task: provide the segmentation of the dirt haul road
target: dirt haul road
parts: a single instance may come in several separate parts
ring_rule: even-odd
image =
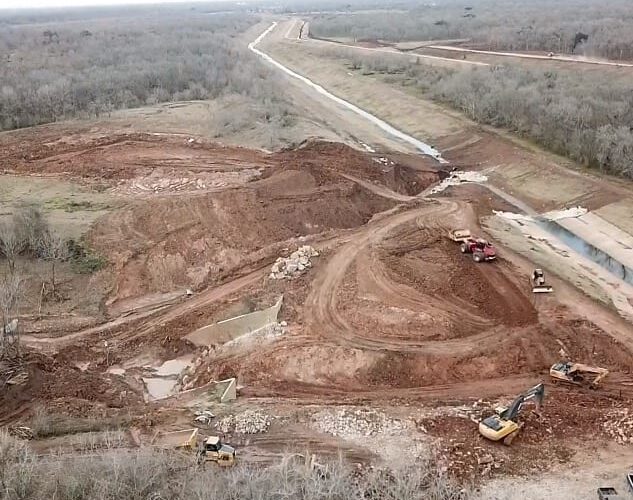
[[[445,236],[448,228],[465,227],[480,235],[479,219],[509,208],[506,200],[472,185],[449,188],[436,198],[428,198],[428,188],[448,173],[434,158],[391,152],[362,152],[337,143],[310,142],[276,153],[222,147],[184,138],[117,137],[116,144],[92,138],[84,130],[65,142],[44,146],[33,140],[33,156],[21,152],[31,134],[4,136],[12,169],[24,176],[45,174],[66,179],[80,177],[82,183],[121,198],[121,205],[96,221],[85,238],[109,264],[90,278],[90,286],[104,286],[101,314],[89,328],[74,328],[68,311],[56,318],[41,318],[33,308],[23,317],[29,345],[50,349],[46,356],[31,351],[27,384],[2,392],[0,420],[27,423],[38,402],[66,417],[126,418],[145,435],[191,426],[191,408],[200,405],[223,417],[254,409],[266,411],[274,422],[267,434],[253,439],[231,429],[227,433],[254,458],[271,455],[272,442],[322,443],[318,450],[347,450],[350,459],[375,460],[422,456],[423,451],[407,448],[416,442],[424,451],[433,446],[447,457],[447,470],[458,476],[482,477],[477,453],[492,454],[505,461],[496,471],[521,474],[556,458],[566,463],[574,453],[573,439],[590,440],[598,446],[615,439],[606,426],[615,413],[631,405],[633,387],[627,385],[633,353],[619,341],[626,332],[613,312],[597,304],[583,311],[578,305],[589,299],[570,287],[559,295],[533,298],[529,281],[530,265],[502,245],[496,263],[478,264]],[[601,392],[549,387],[543,422],[525,414],[526,430],[509,451],[478,438],[475,422],[515,395],[547,377],[548,368],[563,356],[612,370]],[[184,337],[201,327],[271,306],[283,294],[284,300],[278,320],[287,326],[201,347],[190,345]],[[177,394],[148,404],[144,379],[164,370],[164,363],[186,359],[191,366],[177,375]],[[270,278],[270,265],[306,243],[320,250],[306,271],[291,279]],[[212,403],[214,381],[237,376],[241,389],[237,402],[225,405]],[[129,197],[127,187],[151,176],[153,162],[160,162],[161,189]],[[385,131],[337,105],[335,112],[377,139]],[[78,277],[66,270],[67,294],[85,294]],[[385,138],[382,143],[411,152],[412,144]],[[183,299],[184,289],[194,287],[194,297]],[[294,77],[288,88],[301,94]],[[56,330],[45,328],[52,319],[58,321]],[[103,161],[95,168],[95,150]],[[85,313],[79,306],[69,313]]]
[[[309,29],[309,23],[297,18],[291,21],[284,37],[289,40],[299,40],[324,46],[346,48],[362,53],[372,54],[385,54],[390,57],[398,57],[433,65],[456,68],[465,67],[488,67],[509,62],[524,63],[537,67],[551,67],[584,71],[611,71],[616,74],[633,70],[633,64],[629,62],[617,61],[579,56],[555,54],[551,56],[545,53],[531,53],[495,51],[483,50],[466,46],[448,45],[449,42],[465,44],[468,40],[445,41],[443,45],[434,41],[395,43],[382,42],[382,46],[369,46],[362,44],[345,43],[340,41],[311,37]]]
[[[633,229],[628,221],[633,199],[630,183],[573,170],[569,161],[541,151],[501,131],[477,125],[460,115],[408,93],[405,87],[390,84],[377,75],[365,75],[356,71],[350,72],[348,66],[349,55],[335,54],[303,39],[288,39],[283,36],[296,20],[283,23],[260,42],[261,46],[285,65],[311,78],[350,102],[355,102],[414,137],[422,137],[428,143],[435,144],[447,159],[457,164],[466,164],[484,172],[495,195],[501,195],[508,200],[515,200],[511,211],[526,210],[532,214],[581,204],[591,211],[592,225],[587,232],[589,244],[600,247],[600,239],[593,236],[605,233],[611,225],[632,233]],[[611,288],[605,295],[622,295],[610,285],[605,285]],[[595,285],[583,286],[582,290],[590,294]],[[616,247],[617,240],[608,244]],[[626,313],[616,302],[616,307]]]

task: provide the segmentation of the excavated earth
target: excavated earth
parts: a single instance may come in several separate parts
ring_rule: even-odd
[[[371,461],[374,454],[361,446],[306,430],[294,413],[309,406],[364,405],[390,412],[413,412],[416,439],[440,440],[440,452],[452,473],[462,476],[478,475],[482,453],[495,455],[498,471],[518,474],[546,464],[549,456],[565,462],[573,455],[573,440],[609,440],[602,430],[607,411],[628,406],[633,395],[628,374],[633,362],[633,354],[589,319],[578,316],[556,295],[533,297],[526,269],[504,248],[495,263],[477,264],[444,236],[450,227],[468,227],[478,232],[478,217],[497,207],[490,197],[460,199],[458,189],[432,199],[416,196],[444,175],[429,161],[386,153],[367,154],[339,144],[312,142],[275,154],[222,146],[183,136],[109,134],[73,128],[63,141],[54,138],[57,129],[42,127],[36,140],[28,133],[2,135],[6,171],[20,175],[59,177],[116,195],[122,203],[95,222],[84,238],[109,264],[90,279],[109,284],[98,311],[87,327],[77,328],[71,319],[24,316],[24,340],[29,376],[26,385],[1,391],[0,418],[3,423],[28,423],[38,404],[68,416],[96,417],[128,414],[140,428],[183,425],[182,408],[205,392],[207,383],[231,376],[239,377],[239,408],[266,406],[289,420],[271,426],[268,437],[236,442],[262,450],[259,458],[295,442],[325,453],[341,447],[353,461]],[[561,350],[582,362],[608,367],[612,373],[600,391],[548,386],[542,419],[526,412],[526,427],[511,451],[480,439],[474,421],[490,413],[496,401],[508,399],[547,377],[548,368],[561,357]],[[183,337],[209,323],[270,306],[283,293],[284,301],[279,320],[289,324],[282,335],[261,341],[209,346],[205,353]],[[144,404],[140,368],[178,357],[190,353],[198,360],[189,381],[194,391],[162,402]],[[273,261],[308,243],[320,252],[307,272],[292,281],[268,278]],[[114,365],[128,368],[125,376],[107,370]]]

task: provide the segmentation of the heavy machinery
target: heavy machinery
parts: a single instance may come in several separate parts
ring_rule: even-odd
[[[550,369],[550,376],[553,384],[561,381],[577,385],[586,385],[595,390],[599,384],[609,373],[607,369],[578,363],[566,362],[554,363]],[[585,376],[589,374],[596,375],[591,380],[587,380]]]
[[[236,454],[235,449],[231,446],[222,442],[220,438],[216,436],[210,436],[205,439],[201,440],[199,436],[199,428],[189,429],[164,433],[157,433],[152,440],[152,445],[156,447],[183,450],[190,452],[196,452],[198,464],[207,461],[215,462],[221,466],[231,466],[235,464],[235,458]]]
[[[516,418],[522,409],[525,403],[531,400],[535,401],[537,413],[542,403],[544,396],[544,384],[540,383],[517,397],[508,408],[500,407],[495,409],[495,414],[482,420],[479,424],[479,431],[482,436],[493,441],[503,440],[504,445],[510,445],[512,441],[517,435],[523,424],[516,421]]]
[[[553,292],[553,287],[547,284],[545,280],[544,273],[542,269],[534,269],[532,276],[532,293],[549,293]]]
[[[161,448],[195,450],[197,446],[199,428],[193,428],[178,431],[168,432],[159,432],[155,434],[152,440],[152,445]]]
[[[462,253],[471,253],[475,262],[491,261],[496,259],[496,249],[492,244],[485,239],[470,237],[459,246]]]
[[[235,464],[235,458],[236,454],[235,450],[232,446],[223,443],[219,437],[215,436],[210,436],[202,442],[198,450],[198,464],[207,461],[212,461],[216,463],[220,466],[231,466]]]
[[[612,487],[602,487],[597,489],[598,500],[613,500],[622,499],[623,497],[619,495],[616,489]]]
[[[448,231],[448,238],[454,242],[465,243],[468,239],[472,238],[471,233],[468,229],[454,229]]]

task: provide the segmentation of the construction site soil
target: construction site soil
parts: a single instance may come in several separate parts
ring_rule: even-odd
[[[411,419],[421,407],[429,412],[416,418],[415,439],[439,439],[438,449],[451,472],[460,476],[480,475],[482,455],[493,453],[501,465],[490,472],[524,473],[555,458],[566,462],[573,454],[572,440],[608,440],[601,428],[609,409],[629,406],[633,388],[626,384],[633,354],[589,319],[577,315],[555,295],[534,297],[527,272],[516,265],[509,250],[500,248],[497,262],[478,264],[445,237],[449,228],[467,227],[478,233],[478,219],[498,203],[475,188],[449,190],[434,199],[417,195],[445,175],[429,161],[386,152],[368,154],[335,143],[309,142],[295,149],[271,153],[221,146],[190,137],[143,134],[109,136],[102,131],[68,129],[63,141],[52,138],[59,128],[1,135],[8,171],[22,175],[60,176],[112,193],[122,204],[97,220],[85,237],[92,249],[107,260],[108,266],[91,278],[111,284],[92,323],[79,329],[69,316],[55,319],[25,315],[23,337],[29,376],[25,385],[1,389],[0,422],[27,424],[40,404],[57,413],[96,418],[126,412],[141,429],[149,421],[158,427],[205,395],[211,382],[235,376],[240,384],[239,407],[266,407],[280,414],[304,406],[366,405],[389,412],[396,406]],[[490,413],[499,396],[508,399],[547,377],[548,369],[561,355],[608,368],[612,373],[599,391],[549,386],[541,419],[526,411],[525,428],[511,450],[483,440],[473,422]],[[281,294],[284,302],[278,320],[288,323],[281,335],[197,348],[183,337],[210,323],[271,306]],[[341,447],[351,460],[368,461],[373,455],[363,446],[307,430],[302,423],[272,426],[269,434],[247,442],[263,454],[294,444],[325,451]],[[192,390],[160,402],[144,403],[143,370],[189,352],[196,359],[188,383]],[[269,277],[271,263],[308,243],[321,253],[297,279],[276,280]],[[472,408],[461,415],[441,413],[444,406]]]

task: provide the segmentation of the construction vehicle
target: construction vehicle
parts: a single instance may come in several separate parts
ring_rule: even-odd
[[[553,292],[553,287],[547,284],[545,280],[544,273],[542,269],[534,269],[532,276],[532,293],[549,293]]]
[[[491,261],[496,259],[496,249],[492,244],[485,239],[470,237],[459,246],[462,253],[471,253],[475,262]]]
[[[215,436],[210,436],[205,440],[203,441],[198,451],[198,464],[207,461],[212,461],[216,463],[220,466],[233,466],[235,463],[235,458],[236,454],[235,450],[232,446],[223,443],[219,437]]]
[[[195,428],[171,432],[161,433],[157,433],[152,440],[152,445],[157,447],[196,452],[198,464],[207,461],[215,462],[221,466],[231,466],[235,464],[235,458],[236,454],[235,449],[231,446],[222,442],[220,438],[216,436],[210,436],[205,439],[201,440],[199,434],[199,429]]]
[[[597,489],[598,499],[601,500],[615,500],[623,498],[618,494],[616,489],[612,487],[602,487]]]
[[[177,449],[194,450],[197,448],[199,428],[194,428],[192,429],[188,429],[170,432],[160,432],[154,435],[152,441],[152,445],[157,447],[164,448]]]
[[[554,363],[550,369],[550,376],[553,384],[561,381],[577,385],[586,385],[595,390],[599,384],[609,373],[607,369],[578,363],[566,362]],[[588,374],[596,375],[593,379],[588,380],[584,377]]]
[[[510,445],[513,440],[519,432],[523,424],[515,420],[526,402],[534,399],[537,413],[543,401],[544,395],[544,384],[540,383],[517,397],[508,408],[502,407],[495,408],[495,414],[482,420],[479,424],[479,431],[482,436],[493,441],[498,441],[503,440],[504,445]]]
[[[448,231],[448,238],[455,242],[463,243],[467,241],[472,237],[471,232],[467,229],[454,229]]]

